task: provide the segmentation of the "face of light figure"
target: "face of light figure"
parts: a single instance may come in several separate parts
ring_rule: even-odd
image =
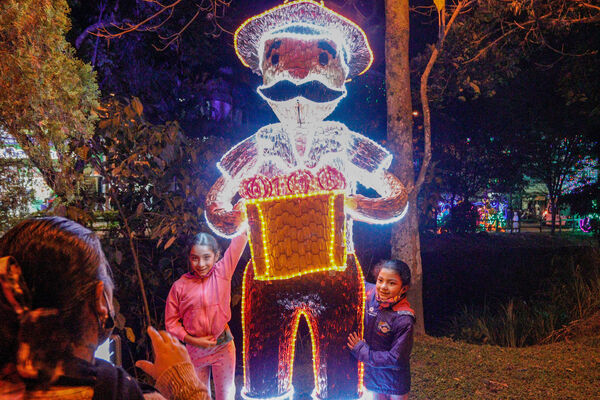
[[[290,124],[303,125],[322,121],[334,110],[340,100],[346,95],[345,82],[348,70],[345,59],[345,53],[340,45],[335,41],[320,35],[291,35],[278,34],[264,41],[264,49],[262,54],[261,67],[263,79],[263,85],[258,88],[258,92],[270,105],[281,122]]]

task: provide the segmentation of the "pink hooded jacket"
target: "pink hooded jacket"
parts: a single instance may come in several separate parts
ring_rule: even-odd
[[[231,281],[233,273],[247,242],[247,233],[243,233],[232,240],[222,259],[216,262],[210,274],[204,278],[197,277],[190,273],[185,274],[173,284],[166,301],[165,318],[166,330],[183,342],[186,334],[198,337],[211,335],[216,338],[222,333],[231,317],[230,301],[231,295]]]

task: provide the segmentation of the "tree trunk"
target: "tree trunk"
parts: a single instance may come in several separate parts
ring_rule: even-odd
[[[386,73],[387,119],[387,135],[390,147],[395,156],[393,167],[394,174],[408,187],[413,187],[415,179],[413,163],[412,126],[412,108],[410,82],[409,50],[409,0],[386,0],[386,37],[385,41]],[[409,294],[409,300],[416,314],[417,320],[415,327],[415,334],[425,334],[423,315],[422,286],[422,268],[420,250],[420,240],[419,236],[416,191],[412,191],[409,197],[409,209],[406,217],[394,226],[392,232],[392,256],[405,262],[410,266],[412,274],[412,282]]]
[[[556,222],[557,210],[557,197],[553,195],[550,195],[551,219],[551,234],[554,235],[555,233]]]

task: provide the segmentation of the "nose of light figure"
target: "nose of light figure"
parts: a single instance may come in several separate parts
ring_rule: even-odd
[[[293,78],[301,80],[305,78],[308,74],[308,72],[309,72],[307,68],[290,68],[289,71],[290,74]]]

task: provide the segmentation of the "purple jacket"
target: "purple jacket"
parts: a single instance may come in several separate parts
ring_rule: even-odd
[[[402,395],[410,392],[410,367],[409,363],[413,342],[413,328],[415,320],[414,314],[406,301],[401,302],[390,308],[380,308],[375,296],[375,285],[366,282],[366,305],[364,323],[364,339],[359,342],[351,352],[360,361],[364,363],[364,385],[368,390],[379,393],[398,395]]]

